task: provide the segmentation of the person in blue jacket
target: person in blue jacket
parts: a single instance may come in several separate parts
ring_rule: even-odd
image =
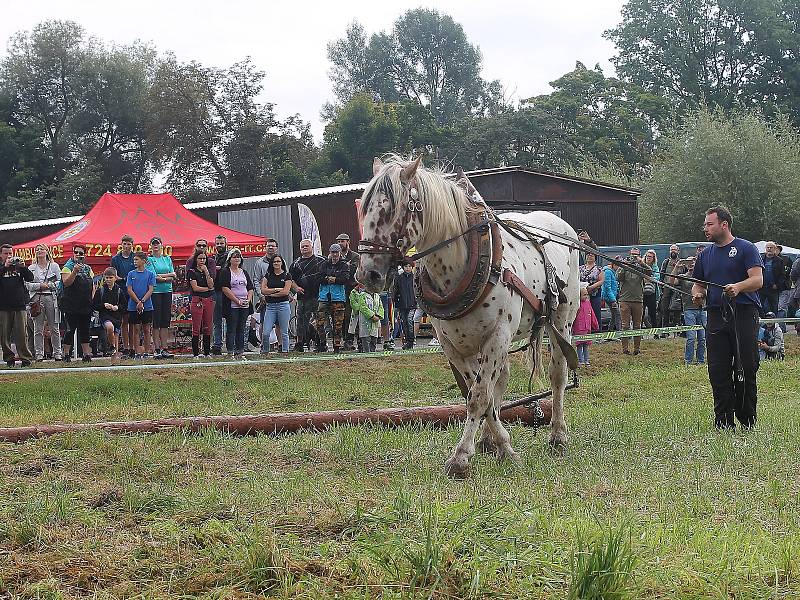
[[[333,348],[334,353],[339,353],[342,345],[343,326],[345,313],[346,292],[345,288],[351,277],[349,264],[341,260],[342,247],[337,243],[333,243],[329,249],[329,257],[321,265],[317,275],[319,283],[318,304],[316,326],[319,336],[320,344],[315,351],[320,352],[327,352],[327,347],[325,326],[328,318],[332,320]]]
[[[618,299],[619,288],[619,284],[616,276],[615,265],[610,264],[603,267],[603,273],[604,277],[601,292],[602,299],[609,308],[611,315],[611,321],[609,325],[611,330],[618,331],[621,329],[621,316]],[[616,259],[621,260],[621,256],[617,256]]]

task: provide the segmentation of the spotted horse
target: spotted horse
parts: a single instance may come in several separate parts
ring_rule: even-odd
[[[420,158],[411,162],[392,155],[385,162],[375,158],[372,177],[362,196],[359,216],[362,224],[361,261],[355,277],[371,292],[381,291],[412,248],[418,252],[410,257],[417,260],[415,287],[419,304],[427,313],[467,401],[467,417],[462,436],[445,464],[446,474],[458,478],[467,476],[478,430],[484,421],[481,447],[493,449],[500,460],[521,461],[512,447],[510,435],[498,417],[509,378],[509,349],[513,341],[530,339],[529,365],[532,370],[540,366],[542,333],[553,340],[549,370],[552,394],[550,446],[558,454],[567,448],[567,429],[562,406],[569,368],[577,368],[577,356],[570,340],[570,328],[579,307],[579,250],[548,242],[548,235],[532,234],[531,225],[574,239],[577,235],[570,225],[552,213],[539,211],[524,214],[503,213],[502,219],[495,215],[465,179],[422,167]]]

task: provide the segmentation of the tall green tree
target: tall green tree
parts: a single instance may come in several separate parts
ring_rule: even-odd
[[[699,239],[704,211],[711,206],[721,204],[728,206],[734,215],[734,234],[752,240],[773,239],[796,247],[800,241],[800,137],[787,117],[781,116],[771,122],[759,115],[737,111],[728,117],[720,109],[710,110],[704,108],[689,115],[682,126],[662,139],[651,177],[645,184],[641,207],[642,235],[649,242],[669,242]]]
[[[486,82],[481,76],[481,54],[479,48],[470,43],[462,27],[450,17],[435,10],[419,8],[408,11],[395,22],[391,32],[378,32],[367,39],[363,26],[356,22],[350,25],[343,39],[329,43],[328,56],[332,66],[330,75],[339,103],[346,103],[355,93],[364,92],[371,94],[375,100],[386,102],[412,101],[427,109],[439,125],[449,124],[470,115],[496,111],[502,103],[502,91],[498,82]]]
[[[780,34],[776,26],[784,16],[782,0],[628,0],[622,10],[622,23],[603,34],[616,44],[618,54],[613,60],[619,76],[673,102],[682,110],[696,108],[702,105],[717,106],[729,110],[737,106],[762,105],[776,101],[780,94],[776,87],[776,71],[774,61],[766,50],[766,37],[776,43]],[[792,47],[792,41],[784,40],[775,51],[775,56]]]

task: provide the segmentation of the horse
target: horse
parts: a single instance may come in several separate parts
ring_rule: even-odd
[[[552,394],[552,416],[549,443],[554,455],[566,451],[568,433],[563,410],[568,362],[573,369],[578,366],[574,348],[570,343],[570,330],[579,306],[579,250],[560,243],[547,243],[547,234],[538,235],[536,227],[573,239],[577,236],[572,227],[553,213],[538,211],[525,214],[504,213],[502,223],[514,223],[518,228],[499,227],[495,216],[477,193],[469,196],[469,181],[456,182],[442,172],[423,168],[420,157],[411,162],[392,155],[385,163],[376,157],[373,164],[373,176],[362,195],[359,216],[363,229],[359,250],[361,257],[356,277],[370,292],[380,292],[413,247],[419,254],[415,284],[417,299],[428,310],[435,333],[464,393],[467,405],[467,415],[462,436],[445,463],[445,473],[456,478],[468,476],[470,460],[475,452],[475,437],[483,420],[484,426],[480,447],[494,450],[499,460],[522,463],[511,444],[510,435],[498,417],[509,378],[509,348],[513,341],[529,339],[528,360],[531,370],[541,365],[541,342],[544,329],[552,342],[549,372]],[[474,237],[490,238],[493,272],[478,279],[480,290],[466,284],[481,246]],[[434,301],[446,299],[458,305],[452,310]],[[541,311],[533,310],[539,300]],[[524,237],[519,231],[533,232]]]

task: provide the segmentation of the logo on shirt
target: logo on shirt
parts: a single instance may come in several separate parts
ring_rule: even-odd
[[[732,247],[729,252],[728,256],[731,258],[735,257],[737,254],[737,249],[736,247]]]

